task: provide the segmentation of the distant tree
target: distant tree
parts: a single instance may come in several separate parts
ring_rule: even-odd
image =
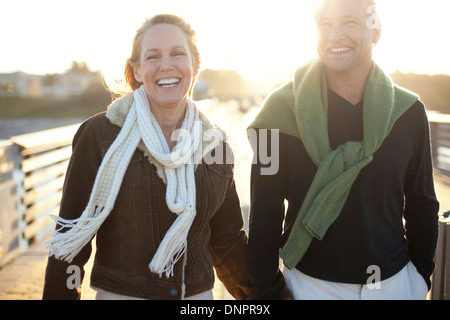
[[[92,72],[89,68],[86,62],[82,62],[72,61],[71,68],[67,70],[67,72],[82,73],[92,73]]]
[[[3,81],[5,82],[0,82],[0,95],[9,95],[15,92],[16,88],[15,88],[14,84],[13,84],[8,81]]]
[[[52,86],[57,82],[58,78],[58,74],[48,74],[44,76],[43,80],[43,84],[46,86]]]

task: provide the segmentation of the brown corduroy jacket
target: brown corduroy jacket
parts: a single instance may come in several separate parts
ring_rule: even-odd
[[[165,200],[166,186],[161,177],[161,169],[141,146],[137,148],[129,165],[113,210],[98,231],[96,238],[96,254],[91,276],[91,286],[117,294],[146,299],[181,299],[184,281],[186,298],[213,288],[215,277],[213,267],[229,292],[237,299],[247,299],[246,235],[243,229],[243,219],[233,177],[233,164],[225,161],[203,161],[197,165],[195,173],[197,213],[189,233],[185,270],[183,276],[183,257],[175,265],[173,277],[160,276],[149,271],[149,264],[166,232],[177,216],[168,210]],[[109,107],[108,111],[92,117],[82,124],[73,141],[73,152],[66,177],[61,204],[60,216],[66,219],[75,219],[80,216],[88,202],[97,171],[104,156],[120,131],[132,101],[132,95],[118,100]],[[89,259],[92,249],[89,242],[70,264],[49,256],[43,295],[43,299],[79,299],[81,289],[71,289],[72,264],[81,269],[81,282],[84,277],[84,266]],[[229,146],[224,142],[213,151],[211,159],[220,159],[215,154],[230,155]],[[202,115],[202,125],[204,129],[212,128],[212,124]]]

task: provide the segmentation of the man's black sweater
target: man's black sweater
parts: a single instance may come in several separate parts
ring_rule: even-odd
[[[330,281],[355,284],[366,284],[370,275],[369,266],[378,266],[381,271],[381,281],[397,273],[411,260],[430,287],[430,277],[434,269],[433,259],[438,235],[438,213],[439,207],[434,190],[428,122],[423,104],[419,100],[399,118],[379,149],[374,154],[373,161],[363,169],[353,185],[345,205],[336,221],[331,225],[322,241],[314,239],[305,255],[295,268],[312,277]],[[280,133],[278,141],[268,141],[279,145],[279,171],[274,175],[259,175],[262,165],[259,161],[252,166],[251,189],[251,209],[249,225],[248,262],[250,285],[255,289],[253,298],[273,299],[285,282],[279,270],[279,251],[286,241],[316,172],[317,168],[309,156],[301,140],[295,137]],[[333,149],[348,141],[361,141],[363,137],[363,102],[354,105],[329,90],[328,99],[328,129],[330,145]],[[285,199],[288,205],[285,213]]]

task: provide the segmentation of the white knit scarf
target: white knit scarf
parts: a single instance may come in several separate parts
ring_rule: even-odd
[[[54,217],[61,227],[56,230],[53,237],[46,243],[50,250],[50,256],[54,256],[58,259],[70,262],[93,237],[112,210],[130,160],[139,144],[142,140],[149,153],[163,166],[166,177],[166,202],[170,211],[179,215],[165,235],[149,265],[151,271],[160,275],[165,273],[167,277],[172,276],[175,263],[182,257],[187,247],[187,236],[196,214],[195,161],[194,157],[198,157],[198,149],[201,157],[201,128],[198,111],[192,100],[188,99],[185,118],[182,124],[180,137],[172,153],[157,121],[151,112],[145,90],[143,86],[134,92],[134,100],[121,131],[107,152],[98,171],[88,204],[80,218],[73,220],[67,220],[60,217]]]

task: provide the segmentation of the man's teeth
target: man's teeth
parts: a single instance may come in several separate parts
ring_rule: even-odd
[[[343,48],[333,48],[329,50],[333,53],[339,53],[349,51],[350,49],[346,47],[341,47]]]
[[[158,81],[157,80],[157,85],[162,86],[173,86],[179,83],[180,81],[180,79],[176,78],[172,78],[170,79],[162,79]]]

